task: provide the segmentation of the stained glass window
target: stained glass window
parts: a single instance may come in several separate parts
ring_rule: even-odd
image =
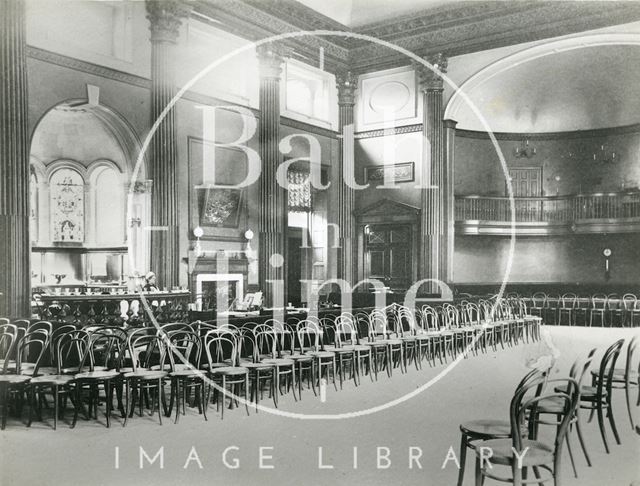
[[[59,169],[52,176],[50,180],[53,242],[84,242],[84,181],[79,173],[71,169]]]
[[[288,206],[290,211],[312,211],[311,188],[309,172],[291,169],[288,172]]]

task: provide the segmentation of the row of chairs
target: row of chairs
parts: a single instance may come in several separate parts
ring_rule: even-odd
[[[606,326],[612,326],[616,325],[634,327],[640,323],[640,302],[636,295],[628,293],[621,296],[617,294],[596,294],[586,297],[580,297],[574,293],[566,293],[560,296],[548,295],[542,292],[538,292],[532,295],[530,309],[532,314],[538,315],[555,324],[577,325],[579,324],[591,326],[595,325]]]
[[[357,387],[363,375],[377,381],[379,371],[392,376],[394,368],[406,372],[410,363],[420,370],[425,360],[433,365],[469,352],[487,351],[488,346],[512,346],[523,340],[538,339],[540,318],[529,315],[522,300],[467,302],[415,309],[394,305],[368,312],[344,313],[331,318],[290,319],[286,322],[245,323],[242,327],[205,322],[163,324],[159,329],[96,325],[80,327],[71,323],[54,328],[49,322],[0,321],[0,401],[3,429],[10,411],[19,416],[28,404],[30,426],[34,413],[40,420],[42,407],[53,401],[54,429],[69,403],[73,406],[73,427],[81,414],[87,419],[98,416],[98,404],[105,404],[106,425],[110,427],[112,411],[118,409],[125,425],[138,406],[141,416],[145,407],[162,422],[162,415],[171,416],[175,406],[175,422],[185,413],[188,402],[207,418],[207,407],[213,401],[223,417],[225,409],[237,406],[243,401],[248,414],[251,402],[259,409],[259,402],[267,390],[277,408],[279,395],[291,392],[295,400],[301,400],[304,382],[317,395],[316,388],[332,380],[334,388],[351,379]],[[170,401],[166,404],[165,387],[170,387]]]
[[[597,349],[590,350],[585,359],[576,359],[566,378],[550,379],[552,365],[545,369],[534,369],[525,376],[517,386],[510,404],[509,420],[482,419],[461,423],[460,467],[457,485],[463,486],[467,448],[474,450],[476,457],[476,484],[482,484],[486,477],[512,483],[518,486],[530,482],[543,483],[553,479],[555,485],[560,483],[563,446],[566,444],[574,475],[578,475],[570,438],[575,429],[588,466],[592,466],[584,437],[580,410],[590,411],[589,423],[597,413],[599,427],[605,450],[610,453],[604,417],[608,418],[617,445],[620,441],[612,406],[614,389],[624,389],[631,428],[635,430],[631,398],[631,391],[637,387],[640,364],[635,365],[634,356],[638,346],[638,336],[628,342],[624,368],[615,368],[625,340],[618,340],[605,350],[596,369],[590,369]],[[555,435],[553,442],[543,442],[539,435],[540,425],[548,425],[554,427]],[[511,476],[498,475],[494,470],[493,465],[504,466],[511,470]],[[584,380],[590,373],[592,380],[590,385],[583,384]],[[527,478],[530,471],[535,476],[535,480]],[[640,394],[635,405],[640,406]]]

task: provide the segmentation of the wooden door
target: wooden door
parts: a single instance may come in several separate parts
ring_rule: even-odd
[[[539,167],[526,167],[524,168],[513,168],[509,170],[509,174],[511,181],[513,193],[513,197],[540,197],[542,194],[542,169]],[[508,192],[505,186],[505,194],[508,195]]]
[[[412,263],[413,254],[412,241],[413,241],[412,226],[408,224],[402,225],[386,225],[368,225],[365,229],[365,278],[376,279],[395,290],[406,290],[411,285],[413,261]]]

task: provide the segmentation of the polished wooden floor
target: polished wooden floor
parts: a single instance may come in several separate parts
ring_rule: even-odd
[[[42,485],[47,484],[155,485],[200,484],[323,485],[327,484],[374,485],[455,485],[457,470],[453,461],[441,468],[450,446],[457,454],[459,441],[458,423],[475,418],[507,418],[510,395],[517,382],[527,371],[526,362],[546,352],[544,344],[534,343],[462,360],[430,388],[405,402],[373,414],[343,420],[304,420],[253,411],[248,418],[243,408],[225,413],[224,422],[211,408],[208,423],[193,409],[176,425],[169,419],[160,427],[154,417],[133,417],[124,429],[117,420],[109,430],[101,423],[80,421],[73,431],[63,423],[55,433],[48,422],[36,422],[29,430],[14,419],[0,435],[0,484]],[[308,414],[333,414],[358,411],[386,403],[414,390],[438,375],[446,366],[439,365],[419,371],[410,368],[405,376],[396,371],[390,379],[383,373],[375,384],[365,378],[357,389],[349,382],[337,393],[332,386],[327,387],[325,402],[305,389],[302,402],[295,402],[290,393],[280,400],[280,410]],[[564,462],[563,478],[565,486],[629,485],[640,477],[637,459],[640,452],[640,436],[632,432],[624,406],[623,392],[618,391],[614,397],[616,416],[623,445],[613,445],[611,455],[605,454],[595,421],[585,425],[587,440],[594,467],[588,468],[576,444],[579,479],[574,479],[567,456]],[[560,353],[558,364],[562,373],[567,372],[574,359],[592,347],[603,348],[620,337],[629,338],[640,329],[618,329],[547,327],[553,344]],[[140,446],[151,458],[164,446],[164,469],[159,469],[159,463],[139,469]],[[391,463],[389,469],[377,469],[376,447],[389,447]],[[420,451],[422,469],[408,467],[411,447],[415,456]],[[264,451],[265,465],[273,465],[275,469],[259,469],[259,446],[274,448]],[[231,446],[227,461],[231,466],[239,459],[238,469],[228,469],[222,461],[223,450]],[[473,485],[473,465],[468,463],[464,483]],[[320,446],[323,453],[323,464],[334,469],[319,469],[318,456]],[[357,447],[357,470],[353,463],[354,447]],[[119,464],[116,470],[116,446],[119,450]],[[196,452],[202,467],[195,459]]]

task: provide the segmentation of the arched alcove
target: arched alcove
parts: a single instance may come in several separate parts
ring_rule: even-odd
[[[32,186],[32,249],[33,286],[103,284],[123,285],[128,277],[128,241],[127,200],[132,174],[136,174],[137,180],[144,180],[145,164],[134,171],[139,154],[140,144],[133,131],[122,117],[107,107],[82,100],[69,100],[54,106],[43,115],[35,127],[31,140]],[[146,222],[146,211],[137,210],[138,218]],[[135,191],[134,199],[148,199]],[[137,237],[135,241],[144,243],[144,238]],[[138,226],[142,232],[144,224]]]

